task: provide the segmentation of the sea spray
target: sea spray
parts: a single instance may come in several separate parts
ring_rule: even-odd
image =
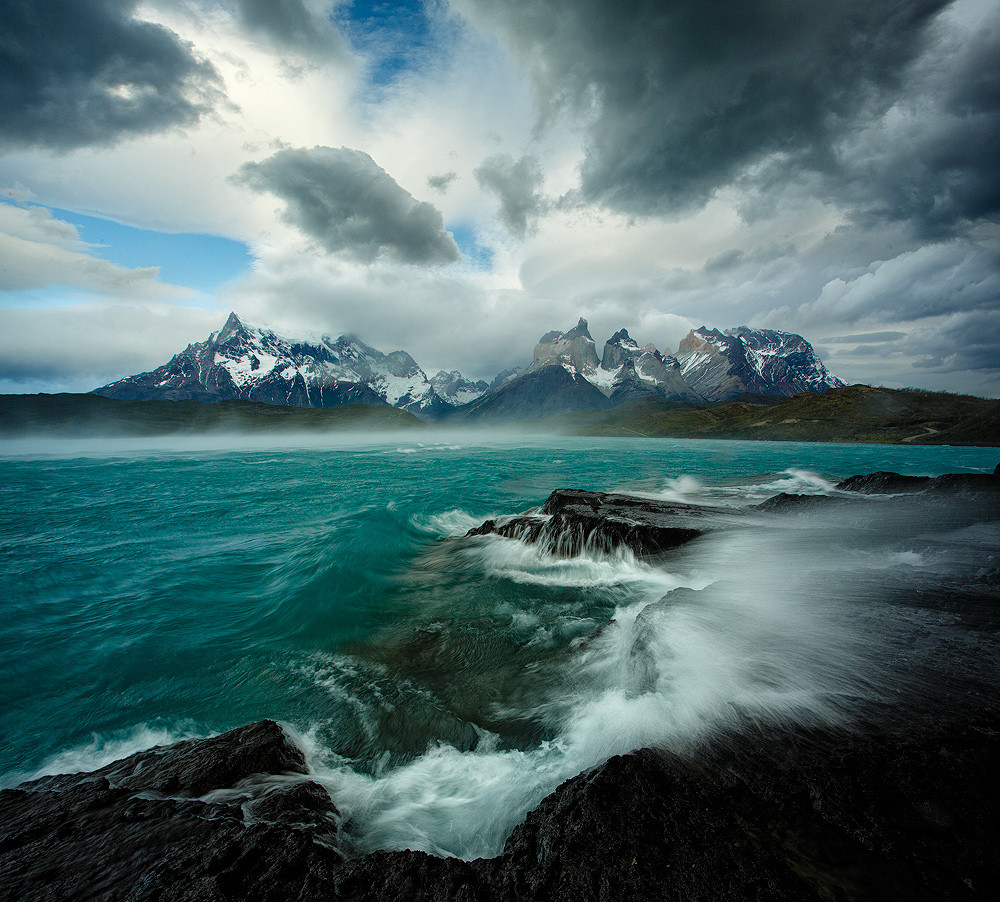
[[[626,583],[646,576],[645,593],[623,600],[593,632],[566,645],[564,655],[536,686],[531,715],[546,724],[546,738],[532,747],[503,748],[504,736],[482,730],[475,747],[463,750],[439,741],[417,758],[378,774],[363,773],[347,764],[317,769],[346,818],[346,830],[359,852],[379,848],[409,848],[469,858],[497,854],[510,830],[558,783],[617,754],[650,745],[687,750],[717,732],[748,722],[829,724],[848,721],[864,704],[889,699],[900,678],[888,664],[916,630],[927,630],[919,613],[895,607],[920,556],[897,548],[901,532],[912,532],[913,509],[881,507],[860,517],[856,511],[764,519],[749,513],[747,527],[707,535],[685,549],[686,567],[700,576],[686,579],[631,560],[566,560],[522,544],[517,555],[583,589],[588,581],[576,578],[588,568],[618,566]],[[519,543],[498,539],[478,561],[492,567]],[[530,682],[545,670],[528,668],[523,680]]]

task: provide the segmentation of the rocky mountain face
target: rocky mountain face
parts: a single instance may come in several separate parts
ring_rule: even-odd
[[[283,337],[270,330],[243,323],[233,312],[222,329],[203,342],[192,344],[156,370],[127,378],[95,390],[96,394],[111,398],[214,401],[236,399],[299,407],[329,407],[344,404],[391,405],[430,419],[479,396],[487,387],[485,383],[471,383],[458,373],[438,373],[432,381],[406,351],[395,351],[387,355],[346,334],[335,340],[327,335],[306,339]]]
[[[245,323],[233,312],[222,329],[203,342],[192,344],[159,368],[95,389],[95,393],[109,398],[214,401],[239,399],[294,407],[330,407],[344,404],[391,405],[426,419],[453,419],[457,421],[530,419],[576,411],[599,410],[636,400],[655,399],[684,402],[722,401],[746,393],[790,396],[802,392],[820,392],[845,384],[827,371],[806,339],[796,334],[743,327],[722,332],[703,327],[689,332],[674,357],[651,344],[641,347],[623,328],[607,339],[600,357],[585,318],[567,332],[551,331],[541,337],[527,369],[512,368],[499,373],[491,383],[469,380],[457,371],[440,371],[430,379],[409,353],[401,350],[385,354],[352,336],[292,338]]]
[[[775,330],[755,330],[742,326],[725,332],[704,328],[693,330],[680,344],[677,356],[682,376],[689,386],[710,401],[724,400],[743,393],[792,396],[801,392],[822,392],[832,388],[844,387],[845,383],[828,371],[809,343],[799,335]]]
[[[561,365],[586,377],[595,373],[600,365],[594,340],[590,335],[587,321],[582,317],[574,328],[565,333],[551,331],[542,336],[535,348],[533,360],[526,372],[534,372],[551,365]]]
[[[633,401],[651,399],[687,402],[722,401],[745,393],[791,396],[801,392],[820,392],[845,384],[827,371],[808,342],[799,335],[771,330],[754,330],[744,326],[724,332],[703,328],[694,330],[682,341],[676,357],[660,351],[652,343],[642,347],[623,328],[607,339],[600,359],[586,320],[582,319],[568,332],[551,331],[542,336],[535,348],[532,362],[523,373],[498,377],[483,396],[456,413],[458,419],[527,419],[572,411],[597,410]],[[562,370],[572,378],[554,376],[549,371]],[[545,393],[558,390],[557,397]]]
[[[508,420],[534,419],[574,411],[604,410],[612,405],[610,399],[582,375],[566,366],[550,365],[534,370],[529,370],[491,390],[476,400],[454,411],[449,418],[457,422],[484,422]]]
[[[430,384],[435,393],[450,404],[457,406],[471,402],[482,395],[490,388],[489,384],[482,380],[474,382],[466,378],[458,371],[446,372],[442,370],[430,379]]]

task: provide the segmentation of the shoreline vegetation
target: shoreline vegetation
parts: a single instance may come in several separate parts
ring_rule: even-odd
[[[914,389],[892,389],[855,385],[820,393],[801,393],[790,398],[747,395],[727,402],[703,403],[639,400],[607,410],[567,413],[540,419],[498,422],[424,422],[406,411],[386,405],[345,405],[323,408],[303,408],[237,400],[215,402],[108,399],[94,394],[0,395],[0,439],[43,435],[73,437],[136,437],[216,431],[360,431],[511,428],[527,432],[596,437],[646,437],[819,442],[981,446],[1000,446],[1000,400]]]

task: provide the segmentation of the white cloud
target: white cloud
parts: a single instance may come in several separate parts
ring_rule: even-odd
[[[147,303],[96,303],[45,309],[0,310],[0,332],[4,337],[0,363],[0,391],[89,391],[129,373],[148,371],[165,362],[196,337],[204,337],[222,324],[224,315],[192,307],[182,308],[167,304]]]
[[[138,299],[181,297],[191,295],[190,290],[160,282],[158,267],[132,269],[124,268],[93,255],[89,246],[81,240],[74,226],[56,218],[46,209],[38,206],[18,207],[0,202],[0,291],[18,291],[47,288],[55,286],[103,295],[115,295]]]

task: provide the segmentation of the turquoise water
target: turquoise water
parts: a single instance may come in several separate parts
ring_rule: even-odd
[[[495,852],[519,816],[563,779],[613,753],[654,740],[684,742],[730,712],[817,711],[848,683],[834,669],[855,667],[866,640],[828,644],[835,591],[817,611],[803,609],[801,584],[775,613],[772,588],[756,592],[753,611],[735,608],[789,554],[793,570],[849,540],[858,524],[801,547],[802,527],[719,537],[655,569],[625,556],[557,560],[505,539],[466,543],[453,539],[486,518],[538,505],[557,486],[634,492],[738,507],[783,491],[825,493],[845,475],[886,469],[909,473],[992,472],[1000,449],[630,439],[522,438],[478,439],[466,436],[279,440],[267,445],[245,438],[215,437],[178,444],[133,441],[0,443],[0,773],[6,786],[38,773],[89,768],[140,748],[272,717],[292,727],[344,814],[359,847],[419,847],[451,855]],[[672,613],[643,648],[660,669],[638,689],[634,624],[656,619],[642,609],[674,589],[713,607]],[[935,570],[931,539],[895,530],[877,567]],[[964,529],[961,545],[988,557],[998,546],[996,525],[945,524],[932,541]],[[738,573],[749,589],[722,600],[713,585]],[[856,557],[824,557],[825,584]],[[789,634],[780,648],[773,629],[754,631],[773,616]],[[767,680],[735,669],[767,658]],[[844,599],[872,590],[847,580]],[[823,669],[812,666],[818,647],[825,648]]]

